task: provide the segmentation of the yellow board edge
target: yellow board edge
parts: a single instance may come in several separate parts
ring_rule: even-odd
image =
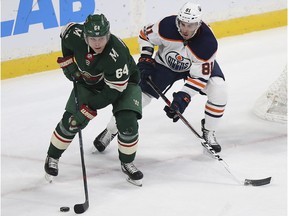
[[[218,39],[225,37],[238,35],[256,31],[264,30],[283,26],[287,26],[287,9],[286,9],[259,14],[222,21],[210,23],[211,28],[212,27],[213,31]],[[1,80],[3,80],[20,76],[30,74],[51,70],[59,68],[58,64],[56,62],[57,57],[62,56],[61,51],[39,55],[16,59],[1,62]],[[138,42],[137,43],[138,37],[134,37],[130,38],[127,38],[123,40],[129,48],[132,55],[139,53]]]

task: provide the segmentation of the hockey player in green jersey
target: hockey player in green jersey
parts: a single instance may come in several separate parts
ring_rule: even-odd
[[[72,81],[77,79],[77,85],[79,105],[78,111],[75,105],[75,97],[73,89],[66,105],[63,117],[57,125],[52,135],[49,146],[45,163],[45,170],[48,176],[57,176],[59,159],[63,153],[69,146],[79,129],[85,128],[89,122],[97,115],[97,110],[104,108],[111,104],[113,108],[112,112],[116,120],[118,132],[118,151],[122,170],[127,176],[128,181],[140,186],[142,182],[143,175],[141,171],[137,169],[133,163],[136,154],[138,139],[138,124],[137,120],[142,117],[142,111],[141,90],[139,86],[140,74],[135,62],[124,42],[114,35],[110,33],[110,26],[109,22],[103,14],[97,14],[93,15],[89,15],[83,24],[70,23],[61,30],[61,41],[63,57],[59,57],[57,61],[67,78]]]

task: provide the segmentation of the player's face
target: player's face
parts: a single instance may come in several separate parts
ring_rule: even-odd
[[[93,49],[95,53],[99,54],[102,53],[108,41],[108,37],[106,36],[103,36],[99,37],[87,37],[88,45]]]
[[[185,40],[187,40],[193,37],[197,30],[199,26],[199,23],[188,23],[180,21],[179,24],[180,32],[182,36]]]

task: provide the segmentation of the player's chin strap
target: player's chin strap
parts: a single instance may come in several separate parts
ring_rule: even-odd
[[[201,143],[204,148],[216,159],[220,162],[232,177],[240,184],[258,186],[269,184],[271,180],[271,177],[256,180],[246,179],[242,182],[236,175],[231,172],[231,170],[226,162],[221,158],[219,154],[217,154],[211,146],[205,140],[191,125],[184,117],[180,112],[176,110],[176,113],[178,116],[187,127],[194,133]],[[169,107],[171,103],[170,101],[161,91],[151,79],[149,76],[146,81],[158,94],[165,102]]]

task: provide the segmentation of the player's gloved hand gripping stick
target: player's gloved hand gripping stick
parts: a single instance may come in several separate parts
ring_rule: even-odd
[[[178,110],[175,110],[175,112],[185,125],[194,133],[201,143],[204,148],[213,156],[213,158],[217,159],[231,175],[239,184],[246,185],[259,186],[269,184],[271,180],[271,177],[266,178],[262,179],[253,179],[255,180],[250,179],[246,179],[243,181],[241,180],[231,172],[231,170],[226,162],[221,158],[219,154],[215,152],[213,148],[207,143],[206,143],[204,138],[197,132]],[[149,76],[146,80],[148,84],[152,87],[165,102],[170,108],[171,103],[170,101],[153,82]]]
[[[71,81],[75,80],[74,79],[74,78],[78,79],[81,75],[78,68],[77,64],[74,62],[74,58],[73,56],[69,56],[67,57],[58,57],[57,62],[62,69],[64,73],[65,76]]]

